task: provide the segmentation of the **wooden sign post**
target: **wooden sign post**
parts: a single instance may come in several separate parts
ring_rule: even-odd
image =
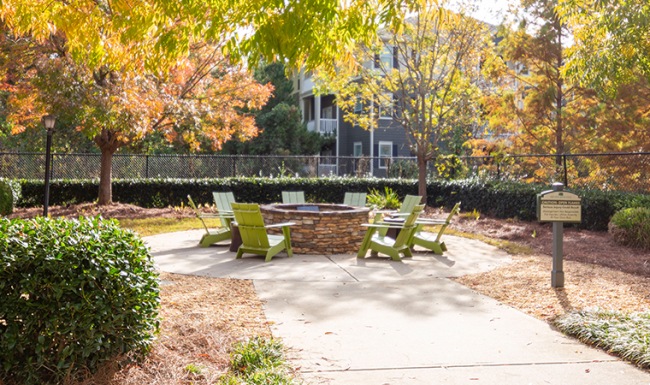
[[[581,198],[574,194],[563,190],[565,186],[561,183],[553,183],[552,190],[544,191],[537,195],[537,215],[540,222],[553,222],[553,238],[552,242],[553,254],[553,264],[551,278],[551,287],[564,287],[563,258],[563,226],[564,222],[571,223],[581,223]]]

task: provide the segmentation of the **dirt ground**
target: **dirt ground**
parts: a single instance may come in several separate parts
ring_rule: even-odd
[[[489,272],[461,277],[454,279],[480,293],[539,318],[551,322],[558,316],[568,311],[596,307],[627,312],[650,310],[650,253],[644,251],[616,245],[607,233],[566,228],[564,235],[564,260],[565,288],[552,288],[550,284],[552,263],[551,252],[552,226],[548,224],[481,217],[477,220],[469,215],[458,215],[449,228],[462,232],[478,234],[527,246],[531,252],[512,256],[513,262]],[[211,384],[226,370],[228,351],[224,347],[234,341],[257,335],[270,336],[269,325],[264,316],[262,304],[257,297],[250,281],[188,277],[162,273],[161,299],[163,304],[161,336],[147,364],[130,367],[117,373],[114,383],[121,385],[186,383]],[[91,203],[65,207],[49,207],[50,216],[102,215],[106,218],[191,217],[194,213],[186,208],[145,209],[122,203],[100,208]],[[27,218],[42,214],[42,208],[17,209],[12,216]],[[427,209],[425,216],[441,218],[446,215],[438,210]],[[187,370],[189,363],[203,368],[200,376]]]

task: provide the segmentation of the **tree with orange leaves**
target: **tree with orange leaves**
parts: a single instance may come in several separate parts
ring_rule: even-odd
[[[119,68],[102,67],[92,68],[70,59],[64,37],[54,35],[40,44],[25,38],[13,39],[6,34],[2,44],[7,50],[14,48],[15,42],[21,41],[22,49],[13,51],[12,57],[1,61],[4,77],[2,84],[9,93],[7,104],[8,120],[12,125],[12,131],[16,133],[38,126],[38,121],[44,112],[50,112],[92,140],[101,151],[99,204],[110,204],[112,200],[111,179],[111,163],[113,154],[120,148],[141,140],[152,132],[160,132],[169,140],[182,140],[191,148],[199,150],[202,142],[208,142],[214,150],[220,149],[223,143],[234,137],[248,139],[257,135],[254,116],[246,112],[261,108],[271,95],[272,85],[260,85],[240,66],[232,65],[221,53],[221,44],[196,44],[191,47],[189,55],[167,71],[156,73],[141,73],[126,66]]]

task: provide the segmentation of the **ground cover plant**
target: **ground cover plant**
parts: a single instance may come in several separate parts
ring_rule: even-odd
[[[597,346],[626,359],[644,368],[650,368],[650,312],[642,312],[624,313],[616,311],[610,311],[599,309],[589,309],[581,311],[572,312],[558,318],[555,323],[559,329],[568,334],[576,337],[584,342]]]

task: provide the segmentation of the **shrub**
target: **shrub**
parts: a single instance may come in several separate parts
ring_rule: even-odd
[[[400,207],[401,203],[398,194],[388,187],[384,187],[384,193],[382,193],[376,189],[371,189],[370,194],[368,194],[367,199],[369,205],[381,209],[396,209]]]
[[[100,218],[81,218],[77,220],[38,218],[32,220],[0,219],[0,375],[0,383],[4,380],[6,384],[36,384],[59,383],[64,379],[74,379],[123,359],[140,359],[146,354],[158,328],[159,291],[153,260],[143,242],[135,233],[120,228],[115,220],[106,221]]]
[[[0,215],[8,215],[12,213],[13,209],[20,198],[21,187],[19,183],[2,178],[0,178]]]
[[[613,238],[618,244],[641,248],[646,250],[650,250],[650,208],[639,207],[628,208],[618,211],[613,215],[609,224],[609,231]]]
[[[418,172],[419,172],[417,163],[415,161],[399,159],[389,164],[387,173],[388,177],[393,178],[416,179],[418,178]]]

